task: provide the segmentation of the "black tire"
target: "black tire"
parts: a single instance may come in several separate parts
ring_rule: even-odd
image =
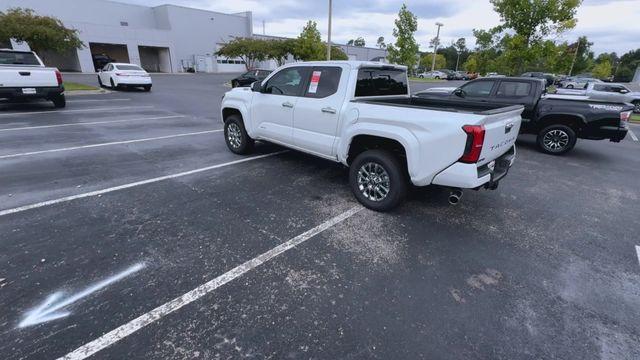
[[[151,85],[146,85],[148,86],[144,86],[143,88],[145,92],[149,92],[150,91],[152,87]]]
[[[235,81],[235,80],[231,82],[232,89],[233,88],[235,88],[239,86],[239,85],[238,81]]]
[[[251,153],[253,150],[255,142],[246,132],[242,118],[238,115],[231,115],[225,119],[224,130],[225,142],[230,151],[237,154],[243,155]]]
[[[110,78],[110,83],[111,89],[115,89],[117,88],[113,80],[113,78]]]
[[[424,75],[419,75],[419,78],[424,78]]]
[[[439,76],[435,76],[435,78],[436,80],[440,80],[440,77]]]
[[[634,108],[633,112],[636,113],[640,114],[640,100],[637,100],[633,102]]]
[[[51,100],[56,108],[65,108],[66,106],[66,99],[64,95],[65,94],[59,94],[52,97]]]
[[[405,168],[399,159],[390,152],[383,150],[368,150],[358,155],[350,165],[349,174],[349,181],[351,189],[354,195],[359,202],[366,207],[375,211],[385,212],[394,209],[403,201],[406,194],[408,185]],[[376,187],[385,183],[388,179],[388,191],[385,196],[380,199],[372,199],[370,195],[382,194],[383,191],[379,192]],[[386,176],[378,174],[377,178],[371,179],[366,179],[363,175],[367,173],[372,174],[375,172],[373,166],[379,166],[386,172]],[[362,182],[370,184],[367,186],[362,186]]]
[[[545,153],[555,155],[561,155],[566,153],[573,149],[577,141],[577,136],[575,130],[568,126],[559,124],[551,125],[540,131],[537,137],[537,144],[540,150]]]
[[[574,86],[570,84],[565,87],[568,89],[573,89],[574,87]]]
[[[104,87],[104,85],[101,80],[100,76],[98,76],[98,79],[99,87],[102,88]]]

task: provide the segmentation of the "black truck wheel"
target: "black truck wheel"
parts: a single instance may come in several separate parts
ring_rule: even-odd
[[[66,106],[66,100],[64,94],[57,94],[52,97],[51,100],[56,108],[65,108]]]
[[[349,180],[352,191],[358,201],[366,207],[373,210],[382,212],[389,211],[398,206],[404,199],[407,189],[407,181],[404,168],[397,157],[388,151],[380,150],[368,150],[358,155],[354,160],[350,166],[349,173]]]
[[[577,141],[577,136],[575,131],[570,127],[565,125],[557,124],[555,125],[551,125],[540,131],[537,137],[537,144],[541,151],[548,154],[557,155],[562,155],[573,149]]]
[[[640,114],[640,100],[637,100],[633,102],[634,108],[633,112],[636,113]]]
[[[240,116],[236,115],[231,115],[225,119],[224,130],[225,141],[227,146],[233,153],[240,154],[249,154],[253,149],[254,145],[254,141],[247,133],[242,120]]]

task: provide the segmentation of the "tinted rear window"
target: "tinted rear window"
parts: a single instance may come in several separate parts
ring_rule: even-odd
[[[531,84],[527,82],[502,82],[498,89],[497,96],[512,97],[524,97],[529,95],[531,88]]]
[[[363,68],[358,71],[358,77],[355,94],[356,97],[369,96],[408,95],[408,90],[406,73],[404,70],[396,69]]]
[[[323,98],[335,94],[338,88],[342,69],[338,67],[315,67],[312,72],[308,87],[305,94],[306,97]]]
[[[139,67],[135,65],[117,65],[116,68],[118,70],[127,70],[142,71],[142,68]]]
[[[22,52],[4,52],[0,51],[0,65],[40,65],[36,57],[32,53]]]

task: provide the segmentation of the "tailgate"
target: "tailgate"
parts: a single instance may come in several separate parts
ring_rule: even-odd
[[[495,114],[487,115],[480,123],[485,127],[485,137],[478,165],[483,165],[491,161],[496,159],[508,151],[515,143],[520,129],[521,121],[521,114],[525,108],[520,107],[510,107],[509,110]]]
[[[37,87],[57,87],[58,85],[55,69],[51,68],[44,68],[36,67],[30,68],[26,67],[12,68],[4,68],[0,67],[0,87],[16,87],[20,88]]]

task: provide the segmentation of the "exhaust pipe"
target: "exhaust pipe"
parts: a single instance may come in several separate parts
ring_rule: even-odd
[[[463,193],[463,192],[461,189],[457,188],[451,190],[448,200],[450,205],[457,205],[460,201],[462,197]]]

